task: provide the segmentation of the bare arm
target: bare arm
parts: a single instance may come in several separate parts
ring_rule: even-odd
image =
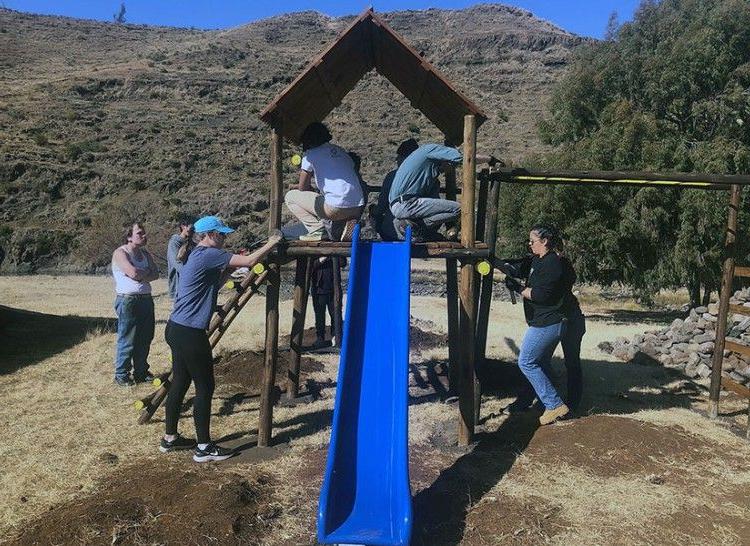
[[[148,268],[140,280],[143,282],[149,282],[158,279],[160,272],[158,267],[155,263],[152,257],[148,251],[142,250],[147,258],[148,264]]]
[[[113,260],[122,272],[128,277],[135,280],[141,281],[144,270],[140,270],[133,266],[128,257],[127,253],[121,248],[117,248],[113,254]]]
[[[312,186],[311,182],[312,178],[312,173],[301,169],[299,176],[299,180],[298,184],[297,189],[301,191],[312,191]]]
[[[244,267],[251,267],[262,260],[283,238],[280,232],[272,234],[264,245],[248,255],[233,254],[229,262],[229,267],[233,268]]]

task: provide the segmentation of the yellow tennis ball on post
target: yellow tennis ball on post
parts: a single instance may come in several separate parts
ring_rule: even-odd
[[[294,154],[291,158],[291,164],[296,167],[301,165],[302,159],[300,155],[298,154]]]
[[[225,288],[230,290],[234,288],[234,282],[232,281],[227,281],[224,286]]]
[[[252,271],[257,275],[263,273],[266,269],[265,265],[262,263],[258,263],[253,266]]]
[[[159,377],[155,377],[152,382],[153,386],[158,388],[159,387],[162,385],[162,379]]]
[[[145,406],[142,400],[138,400],[134,402],[134,407],[136,411],[140,411],[140,410],[144,409]]]
[[[476,269],[478,273],[482,276],[486,276],[487,275],[491,272],[492,268],[491,264],[488,261],[484,260],[476,264]]]

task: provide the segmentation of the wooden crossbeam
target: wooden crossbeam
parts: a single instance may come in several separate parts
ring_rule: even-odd
[[[734,276],[737,277],[750,277],[750,267],[746,266],[735,266],[734,271]]]
[[[724,349],[734,352],[748,356],[750,356],[750,346],[743,345],[726,339]]]
[[[743,315],[750,316],[750,307],[746,307],[741,305],[729,304],[729,310],[730,314],[738,314]]]
[[[750,398],[750,388],[746,387],[726,376],[722,376],[721,381],[721,386],[725,389],[733,392],[745,398]]]
[[[744,175],[721,175],[711,174],[665,173],[602,171],[534,171],[521,168],[501,168],[492,169],[487,176],[496,177],[510,183],[539,184],[602,185],[619,185],[639,187],[680,188],[686,189],[723,190],[729,189],[731,185],[745,186],[750,185],[750,176]]]

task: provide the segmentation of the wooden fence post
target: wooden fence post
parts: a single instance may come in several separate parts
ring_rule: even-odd
[[[459,291],[460,302],[459,325],[461,336],[461,362],[459,378],[459,420],[458,441],[459,445],[468,445],[473,439],[475,420],[474,404],[476,384],[474,365],[476,318],[476,309],[474,293],[475,274],[473,260],[464,260],[461,267],[461,281]],[[464,117],[464,145],[462,179],[461,220],[461,242],[464,247],[475,248],[475,210],[476,146],[477,125],[475,116],[470,114]]]
[[[719,302],[718,319],[716,329],[715,347],[713,355],[711,377],[709,392],[709,404],[708,413],[710,418],[716,418],[718,414],[718,408],[721,385],[721,375],[729,306],[729,301],[731,297],[733,284],[736,248],[735,242],[736,238],[738,212],[741,201],[741,194],[742,186],[734,184],[731,189],[724,257],[723,270]]]
[[[489,318],[493,291],[495,256],[496,250],[498,207],[500,180],[493,180],[490,185],[487,206],[486,224],[483,231],[484,241],[487,245],[489,254],[487,260],[490,264],[490,273],[481,278],[481,286],[478,304],[475,357],[478,379],[484,370],[485,365]],[[480,388],[475,399],[475,416],[478,421],[481,407],[481,381],[479,381]]]

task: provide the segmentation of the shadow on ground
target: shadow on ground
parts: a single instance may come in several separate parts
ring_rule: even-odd
[[[459,544],[466,533],[466,518],[473,505],[480,499],[506,475],[537,433],[539,412],[533,410],[508,417],[486,412],[481,413],[474,444],[452,464],[443,470],[431,484],[417,493],[414,498],[414,525],[412,545]],[[659,366],[644,366],[600,360],[587,360],[583,362],[584,376],[584,396],[577,416],[604,414],[627,414],[649,409],[688,408],[699,398],[705,395],[705,388],[691,381],[678,372]],[[515,362],[488,359],[479,371],[484,400],[514,397],[525,380]],[[423,397],[440,397],[442,391],[430,388],[433,381],[421,374],[412,384],[424,387],[424,395],[415,395],[412,391],[412,403],[419,403]],[[553,381],[562,394],[565,390],[565,371],[561,360],[555,359],[550,370]],[[439,374],[443,371],[442,363],[429,362],[419,366],[423,370],[430,370]],[[444,432],[440,438],[442,445],[433,446],[439,449],[456,444],[456,437],[446,438]],[[448,378],[438,376],[440,386],[444,385]],[[495,424],[499,418],[504,419],[499,425]]]
[[[0,306],[0,375],[10,373],[24,367],[35,364],[64,351],[80,343],[91,333],[111,333],[116,331],[116,319],[97,317],[64,316],[45,314]]]

